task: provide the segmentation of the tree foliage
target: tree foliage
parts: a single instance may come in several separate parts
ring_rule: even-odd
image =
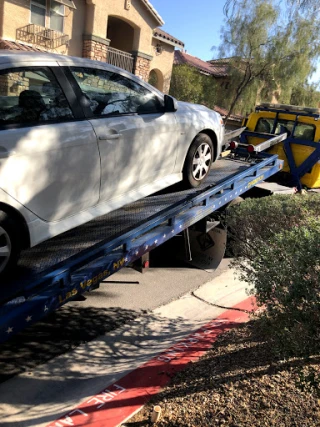
[[[274,340],[275,347],[283,354],[307,355],[320,350],[320,222],[319,214],[320,208],[320,194],[310,194],[305,196],[273,196],[260,199],[248,199],[240,205],[230,208],[227,218],[227,222],[230,232],[234,236],[233,245],[233,250],[236,256],[234,264],[242,279],[255,286],[253,292],[256,296],[258,304],[265,309],[259,313]]]
[[[318,106],[320,103],[320,91],[318,90],[318,86],[319,85],[315,84],[306,83],[302,85],[297,85],[292,88],[291,93],[290,104],[294,105],[309,106]]]
[[[298,11],[303,13],[307,11],[312,10],[314,14],[319,8],[319,4],[318,0],[285,0],[283,1],[279,0],[277,7],[286,6],[286,10],[289,15]],[[224,7],[224,14],[228,17],[233,14],[237,7],[240,0],[226,0]]]
[[[212,77],[202,74],[196,69],[187,65],[174,65],[172,75],[170,89],[170,94],[179,100],[199,104],[203,104],[211,108],[214,107],[216,99],[216,84]]]
[[[219,50],[220,57],[230,57],[229,64],[232,86],[231,90],[232,98],[229,107],[230,113],[237,107],[243,111],[243,107],[252,108],[256,102],[271,100],[284,103],[290,102],[292,88],[304,84],[314,70],[314,63],[320,54],[320,28],[318,15],[311,13],[304,8],[303,14],[300,8],[294,8],[289,17],[275,0],[237,0],[231,2],[227,0],[226,7],[229,14],[221,34],[222,41]]]

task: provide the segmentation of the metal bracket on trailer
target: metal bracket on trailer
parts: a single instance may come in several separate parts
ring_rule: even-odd
[[[320,144],[313,141],[306,140],[302,140],[290,137],[285,133],[272,138],[273,134],[262,134],[258,132],[244,130],[240,136],[240,143],[232,143],[232,149],[241,148],[245,148],[250,153],[262,152],[283,141],[283,148],[287,158],[291,176],[292,175],[294,183],[299,192],[303,187],[300,180],[309,170],[311,170],[320,159]],[[292,144],[306,146],[314,148],[314,151],[298,166],[294,159],[292,148]],[[257,145],[248,144],[247,140],[247,136],[259,137],[264,138],[268,137],[270,138]]]
[[[255,145],[250,144],[241,142],[239,143],[235,142],[233,147],[231,148],[237,148],[240,146],[246,148],[249,153],[258,153],[262,152],[283,141],[287,138],[287,133],[283,133],[285,134],[278,135],[270,138],[264,141],[259,144]],[[259,137],[259,134],[255,133],[251,133],[247,131],[242,135],[247,136],[255,136]],[[266,136],[264,133],[264,137]]]
[[[198,194],[189,195],[186,199],[171,206],[155,215],[144,223],[116,238],[66,262],[64,268],[58,268],[26,286],[19,296],[3,304],[0,308],[0,343],[6,340],[11,336],[38,321],[46,315],[87,291],[93,290],[105,279],[179,233],[208,216],[214,211],[229,203],[230,201],[244,193],[258,183],[279,171],[282,167],[283,162],[278,159],[276,155],[257,154],[257,163],[213,186],[208,187]]]
[[[301,141],[297,142],[294,138],[289,138],[284,141],[283,145],[285,153],[287,157],[290,170],[290,172],[292,175],[299,191],[302,190],[302,185],[300,179],[310,170],[311,170],[320,159],[320,144],[312,141]],[[293,154],[292,148],[291,144],[297,144],[307,146],[314,148],[314,151],[297,167]]]

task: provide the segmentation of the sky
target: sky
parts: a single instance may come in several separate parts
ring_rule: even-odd
[[[162,29],[185,43],[185,48],[189,54],[199,57],[200,59],[207,60],[217,57],[217,53],[210,50],[214,46],[219,46],[220,42],[220,29],[224,22],[223,8],[225,0],[152,0],[150,1],[165,22]]]
[[[208,60],[219,57],[217,50],[212,50],[213,45],[219,47],[220,41],[220,30],[224,23],[223,7],[226,0],[149,0],[165,22],[162,29],[185,43],[185,48],[188,53],[203,60]],[[320,82],[320,63],[318,63],[317,71],[310,80],[312,82]]]

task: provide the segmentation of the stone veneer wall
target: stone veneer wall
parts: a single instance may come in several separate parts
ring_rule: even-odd
[[[85,79],[82,75],[81,78],[81,83],[83,86],[87,86],[88,90],[95,88],[97,89],[101,89],[105,92],[114,93],[122,92],[120,93],[128,93],[134,95],[136,95],[134,91],[116,82],[111,81],[106,78],[100,77],[99,73],[97,76],[91,75]]]
[[[144,57],[140,56],[139,53],[137,53],[134,70],[134,74],[140,76],[144,81],[148,82],[149,78],[151,59]]]
[[[92,36],[86,36],[84,37],[83,46],[83,57],[104,62],[106,62],[107,58],[107,51],[109,43],[109,40],[104,40],[104,39]]]
[[[5,74],[0,76],[0,96],[19,96],[22,91],[30,89],[29,88],[29,79],[27,78],[22,77],[22,73],[14,72],[16,73],[11,73]]]

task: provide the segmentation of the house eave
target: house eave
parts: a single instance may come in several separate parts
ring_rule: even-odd
[[[159,14],[156,10],[151,4],[148,0],[142,0],[142,2],[147,8],[151,13],[156,20],[160,26],[163,26],[165,23],[161,16]]]
[[[182,49],[185,46],[178,43],[168,40],[163,37],[157,35],[153,35],[153,38],[158,40],[164,43],[172,46],[177,47]]]

